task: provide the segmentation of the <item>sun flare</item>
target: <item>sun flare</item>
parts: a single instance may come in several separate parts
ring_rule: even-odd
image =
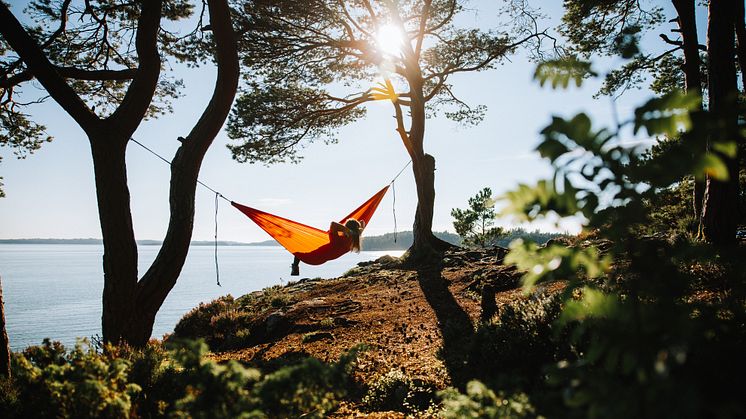
[[[397,27],[391,24],[387,24],[380,27],[376,33],[375,40],[378,50],[385,54],[393,56],[399,56],[401,53],[404,40],[404,36],[401,30]]]

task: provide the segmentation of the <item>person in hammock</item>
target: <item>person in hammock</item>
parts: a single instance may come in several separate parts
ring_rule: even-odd
[[[342,246],[349,247],[348,251],[352,251],[359,253],[361,249],[361,233],[365,226],[365,222],[350,218],[342,224],[332,221],[328,232],[330,241],[329,243],[313,251],[316,252],[324,252],[328,248],[336,248]],[[296,254],[292,265],[291,276],[299,276],[300,254]]]

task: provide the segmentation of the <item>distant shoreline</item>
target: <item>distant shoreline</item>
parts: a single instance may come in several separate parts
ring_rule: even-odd
[[[45,238],[33,238],[31,239],[0,239],[0,244],[53,244],[76,245],[103,245],[102,239],[88,238],[65,239]],[[218,241],[217,244],[221,246],[277,246],[278,244],[273,240],[269,240],[264,242],[248,243],[229,241]],[[163,241],[155,240],[137,240],[137,244],[147,246],[151,245],[160,246]],[[189,245],[196,246],[215,246],[215,241],[192,241]]]
[[[406,250],[413,244],[412,230],[395,233],[388,233],[377,236],[367,236],[363,238],[363,250],[374,251]],[[50,245],[54,244],[69,245],[103,245],[103,240],[94,238],[58,239],[53,238],[33,238],[29,239],[0,239],[0,244],[43,244]],[[549,239],[567,235],[563,234],[542,232],[537,230],[531,231],[516,228],[507,231],[505,236],[501,237],[495,244],[505,247],[514,239],[518,238],[542,244]],[[218,246],[242,246],[249,247],[268,246],[277,247],[281,246],[274,240],[270,239],[264,241],[251,243],[231,241],[218,241]],[[434,232],[435,236],[454,245],[459,245],[461,241],[457,234],[445,232]],[[137,244],[143,246],[160,246],[163,242],[159,240],[138,240]],[[215,241],[192,241],[190,246],[215,246]]]

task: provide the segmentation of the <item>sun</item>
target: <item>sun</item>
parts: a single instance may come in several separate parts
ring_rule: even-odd
[[[379,28],[375,36],[375,41],[377,49],[383,53],[392,56],[399,56],[402,51],[402,47],[404,43],[404,36],[401,30],[396,26],[387,23]]]

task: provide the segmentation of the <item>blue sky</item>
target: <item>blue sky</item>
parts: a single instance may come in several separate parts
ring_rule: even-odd
[[[596,124],[610,124],[613,104],[609,98],[592,99],[599,83],[589,82],[581,89],[552,91],[531,80],[535,66],[521,53],[493,71],[460,75],[452,80],[457,94],[469,104],[485,104],[488,108],[485,120],[476,127],[464,128],[442,118],[428,120],[424,148],[437,159],[434,231],[452,230],[451,208],[465,206],[468,198],[487,185],[498,195],[523,182],[533,182],[550,174],[549,166],[533,152],[540,131],[553,115],[570,116],[581,111],[591,114]],[[301,164],[251,165],[234,162],[224,145],[230,141],[223,132],[217,137],[204,162],[200,179],[232,200],[325,229],[331,221],[345,215],[386,184],[409,160],[396,131],[391,104],[371,103],[367,118],[340,130],[340,144],[326,146],[321,140],[305,148]],[[57,238],[101,237],[96,204],[92,165],[88,142],[82,131],[52,100],[33,109],[34,118],[46,125],[55,140],[24,160],[17,160],[6,150],[0,150],[4,159],[0,167],[7,197],[0,200],[0,238],[52,237]],[[167,230],[169,166],[131,142],[127,153],[128,171],[135,231],[138,239],[161,239]],[[175,102],[174,113],[142,124],[134,137],[170,160],[178,146],[177,137],[186,135],[211,96],[214,68],[189,69],[177,67],[177,75],[185,80],[184,96]],[[249,242],[264,240],[269,236],[222,200],[219,207],[219,239]],[[413,177],[409,169],[396,181],[396,213],[399,230],[411,230],[416,203]],[[198,186],[194,235],[194,240],[211,240],[214,233],[214,194]],[[392,196],[390,191],[366,231],[370,236],[393,231]],[[495,25],[494,2],[473,2],[475,11],[463,19],[485,28]],[[622,117],[649,95],[645,92],[631,91],[615,103]],[[558,17],[559,4],[545,12]]]

